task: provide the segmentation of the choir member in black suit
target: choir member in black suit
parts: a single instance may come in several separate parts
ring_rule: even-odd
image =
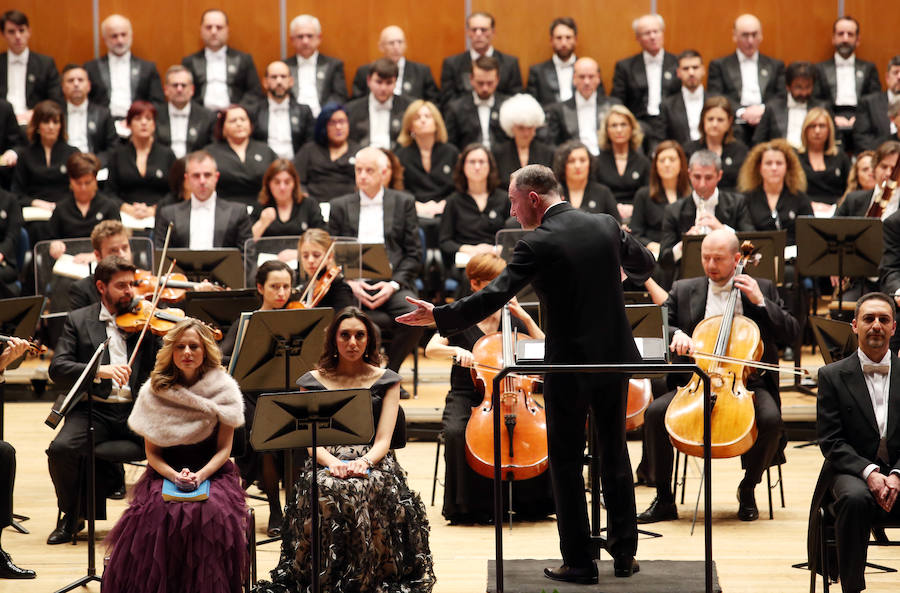
[[[758,18],[750,14],[744,14],[736,18],[733,27],[733,39],[737,48],[736,52],[715,60],[710,63],[707,87],[710,95],[725,95],[737,109],[736,114],[744,128],[741,132],[742,140],[749,143],[754,128],[760,121],[765,110],[765,103],[777,97],[785,97],[784,65],[782,61],[763,55],[757,51],[763,38],[762,26]]]
[[[291,42],[295,52],[294,56],[286,59],[296,86],[293,90],[295,99],[300,103],[309,106],[314,117],[318,117],[322,108],[329,103],[343,104],[347,99],[347,91],[344,70],[344,63],[340,59],[320,54],[318,48],[321,42],[321,25],[318,19],[312,15],[305,14],[295,17],[291,22],[289,28]]]
[[[454,262],[457,252],[470,256],[478,253],[494,251],[496,233],[503,229],[509,215],[509,203],[504,189],[500,186],[497,165],[492,155],[482,145],[471,144],[463,150],[454,169],[454,180],[456,191],[447,198],[447,202],[440,220],[440,247],[446,262]]]
[[[109,163],[109,176],[107,187],[109,191],[123,201],[123,211],[136,218],[144,218],[154,215],[156,205],[169,191],[168,171],[175,160],[175,156],[171,149],[156,140],[156,108],[153,104],[143,101],[137,101],[129,109],[125,122],[131,133],[128,142],[113,151]]]
[[[279,158],[272,162],[263,177],[261,190],[252,217],[254,221],[252,228],[253,237],[299,235],[311,228],[327,228],[318,203],[314,198],[304,195],[301,190],[299,177],[291,161]]]
[[[680,198],[689,194],[691,189],[688,173],[688,162],[685,152],[677,142],[672,140],[665,140],[657,145],[652,161],[648,186],[640,189],[635,197],[634,210],[629,226],[633,235],[657,257],[659,257],[662,237],[664,215],[667,206],[674,203]]]
[[[495,57],[481,56],[473,62],[469,73],[471,92],[464,93],[449,102],[443,109],[447,126],[449,141],[457,147],[463,147],[473,143],[482,143],[490,148],[508,138],[499,124],[499,108],[508,97],[498,90],[500,78],[499,63]]]
[[[797,153],[807,181],[807,193],[815,209],[820,205],[829,207],[837,202],[846,192],[848,176],[852,167],[851,163],[845,152],[837,146],[835,125],[830,115],[823,107],[809,109],[803,124],[801,134],[802,146]]]
[[[807,183],[801,164],[794,150],[784,139],[777,139],[758,145],[752,149],[744,163],[739,179],[739,190],[743,192],[746,209],[755,230],[762,231],[786,230],[787,234],[786,245],[796,245],[795,230],[796,218],[800,216],[813,216],[813,210],[806,192]]]
[[[216,161],[220,175],[217,186],[217,191],[220,198],[251,206],[255,203],[262,186],[262,178],[269,165],[278,157],[266,143],[251,138],[252,124],[246,109],[240,105],[232,105],[219,112],[214,135],[217,140],[206,148]]]
[[[621,105],[619,99],[605,96],[603,91],[599,65],[592,58],[582,57],[575,62],[573,72],[574,95],[568,100],[546,107],[549,142],[559,145],[570,140],[580,140],[594,157],[599,153],[597,134],[611,105]]]
[[[62,87],[66,109],[67,138],[69,143],[83,152],[90,152],[96,155],[104,165],[108,162],[109,154],[118,144],[118,136],[109,110],[104,106],[93,102],[88,99],[91,86],[86,70],[76,64],[69,64],[63,68],[62,79]]]
[[[13,177],[11,191],[18,194],[21,206],[35,206],[49,210],[53,209],[55,203],[65,195],[68,187],[68,179],[65,168],[65,161],[78,149],[66,143],[65,114],[59,103],[48,100],[35,105],[33,115],[28,125],[27,131],[28,145],[19,149],[19,156]]]
[[[737,177],[748,151],[747,146],[740,140],[735,138],[734,131],[734,114],[730,101],[722,96],[708,96],[705,101],[700,116],[700,140],[690,142],[684,146],[688,159],[695,152],[699,150],[711,150],[721,158],[723,175],[718,187],[725,191],[733,191],[737,184]]]
[[[492,151],[497,163],[501,186],[508,186],[509,178],[514,171],[529,164],[541,164],[549,167],[552,163],[554,149],[537,137],[537,130],[544,125],[545,115],[540,105],[530,94],[518,94],[505,101],[500,109],[499,119],[501,128],[510,139],[492,146]]]
[[[585,145],[576,139],[565,143],[556,150],[553,159],[553,171],[562,188],[562,197],[576,208],[587,212],[608,214],[621,223],[621,219],[615,199],[609,188],[595,180],[593,168],[593,159]]]
[[[396,145],[396,140],[401,128],[401,121],[410,101],[408,97],[394,93],[398,78],[399,70],[397,64],[388,58],[380,58],[374,62],[366,80],[369,91],[368,95],[356,98],[348,102],[345,106],[350,122],[350,138],[361,146],[373,146],[386,149],[393,149]]]
[[[75,153],[68,158],[66,164],[69,181],[69,194],[58,202],[49,221],[49,238],[57,239],[80,238],[89,236],[96,225],[103,220],[119,220],[119,204],[117,200],[98,191],[97,174],[102,166],[98,157],[90,153]],[[56,258],[54,250],[51,246],[50,254]]]
[[[89,99],[93,102],[108,108],[113,117],[117,119],[124,119],[130,106],[134,101],[141,100],[161,104],[165,100],[158,71],[155,63],[134,56],[131,52],[133,33],[131,22],[125,16],[114,14],[103,19],[100,29],[103,40],[108,50],[108,54],[86,63],[85,68],[90,78],[91,88]]]
[[[468,51],[448,57],[443,60],[441,72],[441,105],[443,111],[450,102],[473,91],[473,86],[471,76],[473,63],[481,57],[493,57],[497,62],[498,80],[497,91],[508,96],[521,92],[523,85],[517,57],[499,52],[492,45],[495,29],[495,19],[491,14],[484,12],[474,12],[466,19],[466,32],[470,47]]]
[[[37,104],[45,100],[53,100],[62,106],[63,102],[58,71],[53,58],[31,51],[28,46],[31,33],[28,17],[19,10],[7,10],[0,18],[0,26],[9,50],[0,54],[0,97],[5,98],[13,107],[20,125],[27,125]],[[15,80],[15,84],[9,85],[11,79]]]
[[[663,18],[657,14],[650,14],[635,19],[632,24],[636,39],[641,47],[642,52],[617,62],[615,66],[611,96],[619,99],[634,115],[641,123],[642,128],[650,143],[655,144],[653,137],[654,129],[659,126],[660,104],[665,98],[678,92],[681,84],[676,72],[678,63],[675,55],[663,50],[665,24]]]
[[[23,262],[18,262],[18,254],[21,237],[20,231],[24,224],[22,217],[21,208],[15,195],[0,188],[0,298],[11,298],[19,295],[21,287],[18,283],[19,275],[19,269]]]
[[[182,63],[191,73],[198,97],[205,107],[214,111],[221,109],[231,104],[243,103],[248,104],[262,100],[263,95],[257,71],[251,55],[237,50],[227,45],[229,36],[229,25],[226,13],[220,9],[207,9],[201,17],[200,34],[204,44],[204,49],[183,58]]]
[[[815,95],[821,100],[826,101],[833,106],[836,126],[842,131],[853,128],[858,103],[865,96],[882,90],[877,68],[874,63],[862,60],[855,53],[860,41],[860,23],[850,15],[844,15],[835,20],[833,26],[832,41],[835,51],[833,58],[817,64],[816,90]],[[849,152],[849,147],[843,147]]]
[[[626,221],[631,218],[635,192],[647,184],[650,167],[650,163],[640,150],[643,140],[643,132],[639,123],[631,112],[626,107],[619,105],[612,105],[598,133],[598,143],[600,150],[596,163],[597,167],[596,172],[598,181],[610,188],[616,199],[621,218]]]
[[[249,106],[253,129],[253,138],[266,143],[281,158],[292,159],[302,145],[309,141],[312,137],[314,121],[309,107],[298,103],[294,100],[291,90],[294,85],[289,68],[285,62],[279,60],[269,64],[266,69],[263,84],[266,91],[266,100],[259,103],[254,110]]]
[[[412,99],[423,99],[433,103],[437,101],[440,94],[432,75],[430,67],[426,64],[411,61],[406,58],[407,43],[404,31],[400,27],[391,25],[381,31],[378,46],[384,57],[389,59],[397,64],[399,72],[394,91],[395,95],[405,95]],[[372,64],[365,64],[358,68],[353,81],[353,98],[364,96],[369,93],[367,79],[372,68]]]
[[[681,84],[681,91],[663,99],[660,106],[660,117],[654,133],[658,140],[675,140],[683,146],[690,142],[700,139],[700,117],[705,101],[703,82],[706,72],[702,57],[697,51],[688,49],[678,55],[678,67],[676,72]]]
[[[872,188],[867,190],[863,189],[848,193],[840,203],[835,211],[834,216],[864,217],[873,201],[881,199],[884,183],[889,177],[897,160],[897,156],[900,152],[900,142],[888,141],[879,146],[872,156],[874,184]],[[900,202],[900,196],[893,192],[889,201],[882,214],[881,219],[884,220],[896,211]]]
[[[304,145],[294,158],[294,164],[306,192],[320,202],[329,202],[334,198],[353,191],[355,187],[355,177],[354,164],[355,154],[359,147],[356,143],[349,140],[349,119],[346,111],[342,106],[332,103],[323,107],[316,120],[313,135],[313,141]]]
[[[444,121],[435,103],[417,99],[407,109],[404,115],[398,140],[400,147],[395,154],[403,166],[404,176],[404,188],[415,196],[417,215],[421,218],[434,218],[443,212],[446,197],[453,191],[454,185],[452,173],[460,153],[453,144],[448,143],[448,135]]]
[[[822,102],[812,97],[815,74],[813,64],[804,61],[793,62],[785,69],[786,97],[776,97],[766,103],[762,118],[754,131],[752,141],[756,144],[778,138],[786,138],[793,148],[799,150],[802,145],[802,124],[809,110],[815,107],[827,107],[827,103]]]
[[[183,158],[187,153],[202,149],[212,141],[216,117],[214,113],[192,100],[194,93],[193,77],[188,69],[179,64],[171,66],[166,73],[164,90],[166,102],[157,114],[156,136],[160,143],[170,147],[177,158]]]
[[[892,103],[888,108],[887,114],[893,130],[897,130],[892,133],[879,138],[879,144],[890,140],[892,141],[896,141],[900,140],[900,98]]]
[[[888,63],[885,74],[886,86],[886,92],[877,92],[864,96],[857,107],[856,118],[853,127],[853,145],[855,150],[874,150],[879,145],[879,139],[898,134],[898,128],[888,117],[887,112],[890,105],[900,100],[900,54],[892,57]]]
[[[4,187],[8,187],[13,167],[17,161],[18,155],[14,148],[26,142],[16,118],[12,105],[4,98],[0,98],[0,180]]]
[[[553,53],[551,59],[531,66],[529,69],[526,92],[534,97],[545,108],[557,103],[567,101],[573,97],[574,91],[574,66],[577,59],[575,53],[577,41],[577,25],[572,17],[560,17],[553,20],[550,26],[550,42]],[[601,95],[605,94],[601,81],[599,89]]]

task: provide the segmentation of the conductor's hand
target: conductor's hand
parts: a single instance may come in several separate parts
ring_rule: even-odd
[[[760,306],[764,304],[765,300],[757,281],[752,277],[746,274],[735,275],[734,286],[741,290],[753,304]]]
[[[399,323],[412,326],[428,326],[434,324],[434,317],[433,313],[434,305],[427,301],[417,299],[410,297],[405,297],[408,302],[416,306],[416,310],[397,317],[395,320]]]
[[[97,376],[102,379],[111,379],[121,386],[127,385],[131,374],[131,368],[125,364],[108,364],[99,366]]]
[[[678,331],[673,336],[670,346],[670,350],[680,356],[684,356],[692,354],[694,350],[694,346],[692,338],[683,331]]]

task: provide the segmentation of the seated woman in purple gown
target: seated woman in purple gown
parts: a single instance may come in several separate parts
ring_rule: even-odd
[[[191,318],[179,323],[166,335],[150,377],[141,389],[128,422],[132,430],[144,437],[148,468],[134,488],[129,506],[106,539],[111,551],[103,579],[103,593],[177,592],[192,591],[240,592],[247,572],[248,554],[246,535],[247,513],[238,473],[230,458],[234,428],[244,423],[243,398],[238,385],[221,367],[221,354],[208,327]],[[162,496],[163,479],[171,481],[179,490],[190,491],[209,479],[209,499],[195,502],[166,502]]]

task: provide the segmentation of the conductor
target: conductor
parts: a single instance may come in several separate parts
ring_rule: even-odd
[[[451,304],[436,308],[429,302],[408,298],[418,309],[397,318],[398,322],[414,325],[436,324],[442,336],[461,332],[496,311],[530,282],[539,298],[546,325],[546,363],[627,363],[641,360],[626,317],[620,271],[641,284],[654,268],[654,256],[608,215],[583,213],[562,200],[560,186],[549,167],[529,165],[512,174],[509,189],[512,213],[529,233],[516,246],[508,267],[484,289]],[[596,374],[551,374],[544,380],[550,466],[563,566],[543,569],[549,579],[579,583],[597,583],[598,573],[591,554],[590,535],[582,473],[586,418],[589,408],[595,412],[600,441],[603,492],[609,517],[608,551],[613,557],[616,577],[629,577],[640,568],[635,558],[637,535],[631,467],[625,440],[626,377]]]

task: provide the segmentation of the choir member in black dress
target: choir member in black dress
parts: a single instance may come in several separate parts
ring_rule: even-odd
[[[336,197],[355,191],[355,155],[359,148],[356,143],[349,141],[349,120],[346,112],[342,106],[332,103],[325,105],[317,118],[313,135],[314,140],[305,144],[298,152],[294,159],[294,163],[306,192],[320,202],[327,202]]]
[[[686,155],[680,144],[672,140],[666,140],[658,144],[655,149],[648,186],[639,190],[635,197],[634,210],[629,227],[633,235],[658,258],[659,254],[664,213],[667,206],[675,202],[679,198],[690,194],[692,189],[688,177],[688,163]]]
[[[397,156],[404,168],[404,188],[415,196],[417,215],[421,218],[433,218],[443,212],[446,197],[453,191],[453,182],[452,171],[458,159],[459,151],[454,145],[448,143],[447,130],[441,113],[433,103],[419,99],[410,104],[404,115],[397,141],[400,147],[397,151]]]
[[[813,107],[808,111],[803,123],[801,133],[802,146],[799,151],[799,161],[805,174],[808,188],[807,193],[815,210],[830,211],[832,206],[845,194],[851,163],[845,152],[838,147],[835,138],[836,134],[834,123],[829,113],[822,107]]]
[[[847,183],[847,187],[844,195],[840,197],[839,204],[849,193],[861,190],[868,191],[874,188],[876,184],[874,173],[874,164],[873,159],[876,152],[869,150],[857,153],[855,162],[851,166],[848,176]]]
[[[66,195],[68,184],[65,163],[69,156],[79,150],[66,143],[66,135],[64,122],[65,112],[56,101],[46,100],[37,104],[34,108],[34,114],[27,127],[27,134],[29,145],[19,150],[19,155],[13,176],[11,191],[18,196],[21,206],[33,206],[52,211],[56,202]]]
[[[651,162],[639,151],[644,137],[641,127],[634,116],[626,107],[612,104],[598,132],[598,143],[600,150],[597,159],[597,179],[612,191],[616,199],[621,218],[627,222],[632,215],[634,197],[638,189],[647,184]]]
[[[209,145],[206,149],[215,159],[219,172],[219,179],[216,187],[217,197],[253,206],[262,187],[263,176],[270,164],[278,157],[266,143],[251,138],[252,126],[248,113],[243,106],[232,104],[218,113],[215,131],[216,142]]]
[[[609,188],[594,179],[593,160],[586,145],[578,140],[571,140],[560,146],[554,154],[553,163],[553,170],[562,187],[564,199],[568,201],[576,208],[592,213],[607,213],[621,223],[621,219],[615,199]]]
[[[387,148],[380,147],[379,150],[388,158],[388,170],[386,180],[384,187],[392,190],[404,191],[404,167],[394,152]]]
[[[737,186],[738,174],[749,149],[743,142],[734,138],[734,113],[731,105],[727,98],[720,96],[710,96],[705,101],[700,117],[700,140],[687,143],[684,147],[688,158],[697,150],[706,149],[713,151],[721,158],[723,175],[717,187],[723,191],[734,191]]]
[[[122,211],[137,218],[144,218],[155,215],[156,205],[169,191],[169,171],[176,158],[172,150],[167,146],[156,140],[156,127],[157,109],[153,104],[145,101],[135,101],[129,109],[125,121],[131,133],[128,142],[114,150],[110,157],[107,189],[123,201]]]
[[[314,198],[305,195],[301,192],[299,177],[291,161],[279,158],[272,162],[263,177],[262,188],[258,197],[258,203],[252,215],[254,222],[252,230],[254,240],[266,236],[300,235],[310,228],[327,228],[318,203]]]
[[[104,220],[119,220],[119,204],[117,200],[98,192],[97,174],[102,166],[98,157],[91,153],[75,153],[68,158],[66,164],[69,180],[69,194],[58,202],[49,221],[49,238],[60,239],[89,237],[96,224]],[[51,249],[51,255],[55,252]]]
[[[19,269],[22,263],[18,261],[19,244],[21,240],[20,231],[24,224],[22,218],[21,208],[15,195],[0,188],[0,298],[8,298],[19,296],[22,286],[18,283],[19,275]]]
[[[746,207],[755,230],[764,231],[787,230],[787,245],[795,245],[795,224],[797,216],[810,216],[814,214],[809,199],[805,192],[807,184],[799,159],[790,144],[784,139],[776,139],[769,142],[759,144],[752,149],[742,167],[739,179],[739,190],[744,193]]]
[[[501,187],[508,187],[511,173],[528,164],[541,164],[549,167],[552,163],[553,155],[553,148],[536,138],[537,129],[545,124],[544,112],[537,100],[527,94],[518,94],[503,102],[500,108],[499,119],[501,127],[510,139],[493,145],[492,150],[497,163]]]
[[[496,232],[503,229],[510,212],[509,201],[505,189],[499,186],[497,167],[492,154],[481,144],[470,144],[462,152],[453,172],[456,191],[448,197],[440,225],[440,247],[446,261],[454,263],[457,251],[470,256],[484,252],[493,252]]]
[[[480,405],[484,396],[475,389],[470,367],[474,361],[472,351],[479,338],[500,331],[500,309],[487,318],[460,333],[446,338],[435,332],[426,347],[425,353],[428,358],[453,359],[455,363],[451,369],[450,390],[447,394],[442,419],[445,465],[443,515],[452,525],[470,523],[488,523],[493,517],[492,481],[471,470],[467,462],[465,432],[473,407]],[[548,471],[534,478],[514,482],[512,489],[513,500],[511,506],[504,488],[505,505],[513,510],[518,518],[543,518],[554,511]],[[471,258],[466,266],[466,274],[473,292],[481,290],[505,268],[506,263],[495,253],[481,253]],[[513,329],[525,333],[536,339],[544,339],[544,333],[524,309],[514,299],[509,302]]]

